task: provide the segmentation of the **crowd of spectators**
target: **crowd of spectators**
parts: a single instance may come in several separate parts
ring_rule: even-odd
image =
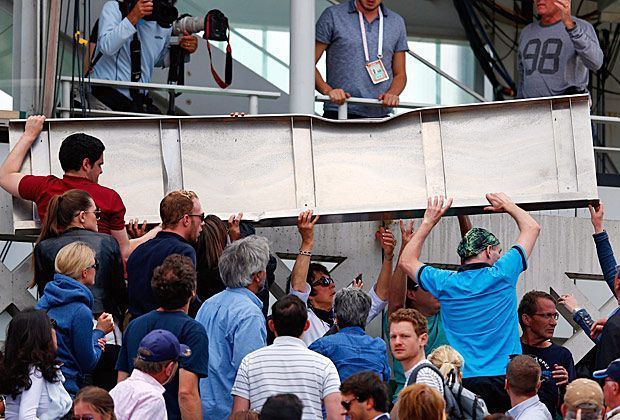
[[[503,193],[488,193],[485,211],[510,214],[519,229],[518,238],[504,247],[497,236],[459,215],[461,239],[456,251],[462,262],[457,271],[437,268],[420,260],[425,240],[451,207],[451,199],[430,197],[420,226],[400,221],[401,245],[396,254],[397,239],[389,227],[380,227],[375,236],[382,255],[377,281],[366,289],[360,276],[339,291],[327,267],[313,260],[315,224],[320,220],[311,210],[300,212],[297,223],[301,244],[287,284],[287,293],[269,307],[269,288],[273,282],[276,260],[270,253],[268,241],[243,222],[241,212],[225,221],[205,213],[196,192],[181,190],[167,193],[160,202],[161,225],[149,230],[125,226],[125,205],[116,190],[99,185],[105,147],[99,139],[83,133],[70,134],[62,143],[58,154],[64,177],[24,175],[20,171],[29,149],[43,128],[44,116],[29,117],[23,135],[0,168],[0,186],[16,197],[35,202],[42,228],[33,253],[34,271],[29,287],[37,287],[38,304],[15,314],[9,324],[0,362],[0,411],[8,419],[310,419],[401,420],[416,419],[620,419],[620,312],[617,307],[607,318],[594,321],[571,294],[557,300],[545,291],[527,291],[519,303],[516,288],[541,231],[538,222]],[[327,9],[317,21],[316,60],[327,50],[327,78],[316,72],[316,89],[330,97],[324,116],[335,119],[336,106],[352,95],[379,98],[383,108],[349,107],[349,118],[387,116],[405,86],[406,31],[403,19],[376,0],[352,0]],[[571,16],[568,0],[542,0],[535,2],[542,20],[524,29],[519,50],[520,96],[583,92],[589,69],[599,68],[603,56],[588,23]],[[138,22],[154,13],[151,1],[138,0],[123,12],[114,1],[105,5],[97,41],[104,57],[94,72],[102,77],[118,66],[111,58],[121,50],[125,74],[128,71],[130,38],[159,36],[159,46],[147,56],[146,80],[157,58],[161,58],[171,33],[152,21],[141,27]],[[552,340],[559,315],[557,305],[564,306],[598,347],[593,370],[578,380],[572,353]],[[620,279],[609,237],[603,228],[603,205],[590,206],[598,258],[608,286],[620,303]],[[366,325],[382,314],[383,338],[368,335]],[[553,73],[545,67],[549,45],[555,45]],[[103,96],[129,101],[128,93],[109,90]],[[578,63],[571,77],[560,77],[559,68]],[[195,52],[195,37],[183,36],[182,47]],[[351,46],[360,42],[364,51],[351,60]],[[538,61],[542,41],[546,56]]]
[[[190,191],[171,191],[160,201],[161,226],[132,240],[124,255],[120,242],[129,238],[101,227],[106,197],[113,197],[124,210],[119,194],[96,194],[102,187],[84,171],[79,180],[31,176],[18,179],[15,192],[22,190],[21,182],[39,186],[42,231],[35,247],[32,286],[37,286],[40,298],[35,308],[16,313],[9,326],[0,364],[0,393],[5,396],[4,412],[7,418],[110,418],[246,418],[409,419],[512,418],[516,419],[601,418],[605,409],[615,419],[620,405],[620,347],[615,345],[617,309],[605,319],[593,321],[572,295],[562,295],[558,301],[544,291],[528,291],[518,303],[516,290],[520,273],[526,269],[540,231],[537,221],[502,193],[487,193],[488,212],[505,212],[515,220],[520,234],[504,254],[500,238],[480,227],[472,227],[468,217],[458,216],[462,237],[456,251],[463,262],[457,271],[438,269],[419,260],[426,238],[451,206],[451,200],[431,196],[419,227],[400,221],[401,244],[398,253],[396,237],[389,228],[380,227],[375,236],[382,256],[377,279],[366,291],[360,277],[340,291],[326,266],[313,261],[315,226],[320,217],[309,210],[299,214],[297,225],[301,245],[288,281],[289,292],[271,305],[269,317],[263,310],[274,262],[267,241],[241,222],[242,214],[232,215],[227,222],[205,214],[197,195]],[[570,350],[551,341],[559,315],[557,305],[563,305],[597,344],[598,354],[591,376],[604,384],[578,378]],[[610,290],[616,295],[620,289],[615,257],[603,225],[604,209],[601,203],[590,208],[598,257]],[[73,135],[64,140],[83,152],[72,157],[84,169],[92,161],[103,161],[103,149],[90,137]],[[368,335],[367,324],[382,313],[385,339]],[[22,141],[29,142],[41,126],[42,118],[30,117]],[[84,183],[93,194],[74,185]]]

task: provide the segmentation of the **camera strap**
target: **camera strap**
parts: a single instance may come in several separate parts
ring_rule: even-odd
[[[212,58],[211,46],[208,38],[207,37],[210,32],[210,24],[211,20],[210,17],[211,11],[205,16],[205,38],[209,55],[210,62],[211,72],[215,81],[220,88],[224,89],[228,87],[232,82],[232,49],[230,43],[230,30],[227,26],[226,36],[227,46],[226,50],[225,73],[225,80],[223,81],[217,73],[213,65]]]

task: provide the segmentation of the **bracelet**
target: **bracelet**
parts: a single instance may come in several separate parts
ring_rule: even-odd
[[[305,251],[300,249],[298,255],[311,256],[312,256],[312,252],[310,251]]]

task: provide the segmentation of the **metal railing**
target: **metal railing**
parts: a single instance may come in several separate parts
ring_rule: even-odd
[[[117,88],[136,88],[144,90],[154,90],[183,93],[194,93],[210,95],[217,95],[235,97],[247,97],[249,102],[248,109],[248,114],[258,114],[258,99],[277,99],[281,97],[281,92],[258,91],[252,90],[230,89],[181,85],[177,85],[150,83],[141,83],[92,79],[87,79],[86,84],[105,86]],[[72,84],[77,79],[67,76],[60,76],[61,90],[61,106],[57,108],[63,118],[69,118],[72,110],[71,106],[72,94]],[[89,110],[89,114],[98,115],[144,116],[153,116],[148,114],[107,110]]]
[[[602,116],[592,115],[590,118],[592,122],[596,123],[607,124],[609,123],[614,124],[620,124],[620,118],[618,117]],[[595,152],[607,153],[611,152],[612,153],[616,153],[620,152],[620,148],[616,147],[594,146]]]
[[[348,103],[356,104],[360,104],[378,106],[383,106],[383,102],[377,99],[373,99],[354,97],[350,97],[343,104],[338,106],[338,120],[346,120],[348,116]],[[401,102],[395,108],[417,109],[427,107],[436,107],[441,105],[425,103]],[[330,97],[326,95],[316,95],[315,100],[319,102],[330,102]]]

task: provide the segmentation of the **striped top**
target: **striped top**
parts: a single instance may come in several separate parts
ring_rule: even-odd
[[[322,417],[322,401],[328,394],[339,393],[340,382],[338,373],[332,361],[327,358],[307,348],[305,343],[300,339],[288,336],[276,337],[273,344],[250,353],[242,360],[231,392],[233,396],[238,396],[250,401],[250,410],[260,410],[268,397],[283,393],[292,393],[299,397],[304,404],[303,419],[315,420]]]

